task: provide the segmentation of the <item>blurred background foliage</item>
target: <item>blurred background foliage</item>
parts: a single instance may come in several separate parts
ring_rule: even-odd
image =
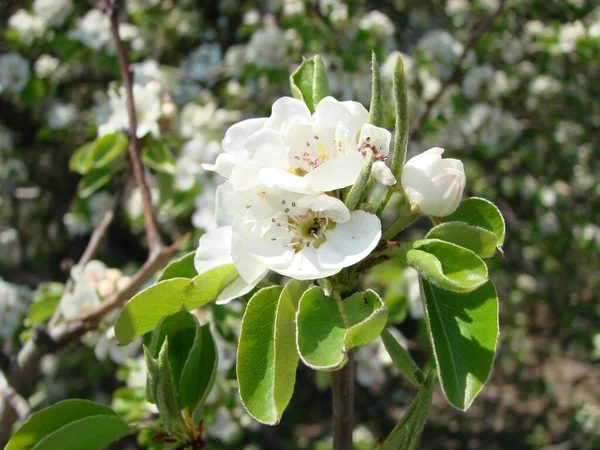
[[[218,182],[199,165],[213,162],[227,126],[244,118],[267,115],[274,100],[289,93],[288,76],[305,56],[321,53],[327,66],[332,94],[341,100],[354,99],[368,106],[370,95],[370,53],[374,50],[381,64],[385,89],[389,94],[395,58],[401,51],[407,71],[411,117],[423,119],[411,135],[409,157],[432,146],[445,147],[447,156],[465,161],[468,196],[483,196],[495,202],[506,217],[508,232],[503,256],[493,259],[491,273],[501,293],[501,336],[495,368],[489,384],[466,414],[452,410],[438,393],[420,445],[424,449],[591,449],[600,447],[600,157],[600,8],[595,0],[356,0],[182,1],[130,0],[123,2],[121,33],[128,49],[137,86],[138,122],[149,128],[141,143],[162,235],[171,241],[191,230],[190,252],[203,231],[213,227],[214,192]],[[108,210],[117,214],[96,257],[103,262],[88,270],[100,300],[114,291],[119,279],[133,273],[145,259],[141,199],[123,153],[116,155],[95,178],[82,174],[71,158],[78,148],[124,126],[118,66],[102,2],[61,0],[3,1],[0,7],[0,305],[0,343],[5,353],[15,354],[34,322],[48,319],[62,295],[63,285],[94,230]],[[295,396],[279,427],[261,427],[243,411],[235,386],[235,344],[244,302],[214,306],[198,313],[218,330],[221,374],[209,402],[205,427],[212,448],[245,449],[331,448],[327,437],[330,412],[327,376],[301,368]],[[84,397],[111,404],[131,421],[152,417],[152,407],[144,401],[145,374],[138,350],[119,354],[107,332],[43,360],[42,377],[29,400],[37,409],[67,397]],[[396,374],[379,340],[358,352],[356,448],[369,449],[394,426],[414,395],[414,389]],[[430,352],[421,321],[415,275],[389,263],[370,274],[367,282],[383,292],[399,336],[419,362],[427,365]],[[149,433],[122,445],[126,448],[152,444]],[[391,129],[394,115],[389,95],[386,120]],[[500,6],[504,9],[490,25],[485,22]],[[483,23],[486,32],[472,42]]]

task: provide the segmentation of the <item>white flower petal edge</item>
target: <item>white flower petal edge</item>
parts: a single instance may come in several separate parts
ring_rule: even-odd
[[[318,250],[318,261],[325,268],[331,269],[348,267],[366,258],[377,245],[381,237],[381,222],[377,216],[360,210],[350,212],[350,219],[344,223],[338,223],[336,228],[327,233],[327,241]]]
[[[406,164],[402,173],[402,186],[413,208],[419,210],[425,214],[442,217],[452,214],[459,206],[466,181],[463,165],[460,160],[452,159],[442,159],[443,149],[437,147],[428,150],[410,159]]]
[[[200,274],[219,266],[234,263],[231,253],[232,237],[232,226],[225,226],[208,232],[201,236],[199,244],[194,260],[195,267],[199,275]],[[216,304],[224,304],[249,292],[262,280],[269,270],[264,268],[256,277],[248,282],[240,276],[224,289],[217,298]]]

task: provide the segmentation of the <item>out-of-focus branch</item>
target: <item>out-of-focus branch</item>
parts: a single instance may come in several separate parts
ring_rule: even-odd
[[[151,253],[157,253],[163,245],[158,231],[152,209],[151,196],[145,177],[143,168],[140,158],[140,142],[137,136],[137,119],[135,107],[135,102],[133,90],[133,77],[129,67],[126,51],[122,40],[119,33],[118,8],[118,0],[105,0],[105,7],[106,13],[110,20],[112,34],[115,45],[121,76],[126,93],[126,99],[129,124],[129,155],[136,183],[140,190],[143,204],[143,211],[146,236]]]
[[[418,139],[423,123],[430,115],[434,107],[440,100],[448,88],[461,80],[465,73],[463,70],[462,65],[469,53],[491,27],[496,19],[501,15],[504,10],[506,0],[500,0],[497,7],[489,16],[476,26],[472,30],[469,40],[465,43],[463,51],[456,62],[450,75],[443,83],[437,94],[425,104],[423,111],[415,118],[411,124],[409,138],[411,140]]]

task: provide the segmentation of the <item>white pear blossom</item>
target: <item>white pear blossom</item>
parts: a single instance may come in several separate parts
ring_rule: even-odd
[[[183,62],[181,68],[182,73],[189,78],[198,81],[205,81],[209,79],[214,79],[220,67],[220,63],[223,57],[220,45],[216,43],[211,44],[203,44],[191,53]]]
[[[52,26],[60,26],[63,24],[73,8],[72,0],[34,0],[33,5],[33,10],[36,16],[40,17],[48,24]]]
[[[155,82],[151,82],[144,85],[134,84],[133,88],[136,110],[137,128],[136,133],[139,139],[149,133],[156,137],[160,135],[160,130],[158,122],[162,114],[161,107],[160,84]],[[98,135],[101,136],[115,132],[120,130],[124,131],[128,129],[129,123],[127,109],[125,88],[121,87],[118,92],[113,91],[109,91],[109,101],[111,112],[106,123],[103,124],[98,127]]]
[[[223,141],[224,152],[218,156],[215,165],[203,165],[206,169],[215,171],[227,178],[235,189],[249,189],[262,184],[268,188],[276,186],[291,192],[314,194],[336,190],[354,184],[364,164],[364,155],[372,151],[377,159],[373,169],[373,176],[385,184],[394,184],[395,180],[385,163],[389,150],[391,135],[389,131],[366,123],[368,119],[368,111],[358,102],[340,102],[332,97],[326,97],[317,105],[315,113],[311,115],[303,101],[287,97],[283,97],[274,103],[271,116],[267,118],[249,119],[233,125],[227,132]]]
[[[103,47],[112,48],[112,37],[110,29],[110,21],[104,12],[99,9],[90,9],[83,18],[77,18],[76,24],[76,28],[70,31],[68,35],[70,38],[81,42],[85,45],[97,51]]]
[[[71,103],[67,104],[58,102],[55,102],[50,108],[48,112],[47,121],[49,127],[53,129],[58,129],[65,128],[76,120],[78,116],[78,111],[75,105]]]
[[[381,12],[376,10],[373,10],[361,18],[358,24],[359,28],[364,30],[368,30],[373,32],[382,39],[388,39],[394,36],[395,29],[394,24],[388,16]]]
[[[466,179],[462,162],[456,159],[442,159],[443,148],[435,147],[424,152],[414,157],[407,162],[403,170],[401,182],[412,208],[428,215],[442,217],[452,214],[458,207],[461,200]]]
[[[29,80],[30,74],[29,62],[24,57],[17,53],[8,53],[6,54],[0,55],[0,92],[9,91],[16,93],[21,92]]]
[[[43,54],[37,59],[34,64],[34,72],[38,78],[45,78],[51,76],[58,68],[60,64],[60,60],[59,59],[47,54]]]
[[[8,27],[16,32],[18,38],[24,45],[31,46],[36,39],[42,37],[46,29],[46,24],[43,19],[32,14],[23,9],[18,9],[8,20]]]
[[[302,195],[277,188],[265,189],[261,187],[237,192],[230,183],[226,182],[217,190],[217,222],[222,226],[201,236],[195,260],[195,266],[199,274],[221,265],[234,263],[240,276],[237,280],[225,289],[217,301],[224,302],[248,292],[271,270],[283,275],[297,279],[316,279],[331,276],[365,258],[376,247],[381,235],[381,225],[378,216],[360,210],[350,212],[340,200],[324,194],[316,195]]]
[[[261,68],[272,69],[285,67],[289,60],[286,46],[287,40],[285,32],[275,25],[271,24],[254,32],[247,47],[246,56],[248,62],[252,63]]]

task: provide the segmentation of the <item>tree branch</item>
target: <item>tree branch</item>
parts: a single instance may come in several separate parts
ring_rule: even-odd
[[[112,33],[117,55],[121,76],[126,93],[126,99],[129,123],[129,157],[133,170],[136,183],[140,190],[143,204],[144,223],[148,245],[152,254],[158,252],[163,245],[158,231],[153,213],[150,192],[145,177],[143,167],[140,160],[140,142],[137,136],[137,119],[135,107],[135,102],[133,90],[133,78],[132,73],[129,68],[126,51],[123,42],[120,37],[119,30],[117,0],[105,0],[105,7],[106,13],[110,20]]]
[[[485,19],[478,25],[473,28],[469,40],[465,43],[463,51],[456,62],[450,75],[444,82],[436,95],[426,103],[423,111],[415,118],[411,124],[409,138],[411,141],[419,138],[423,123],[430,115],[434,107],[440,100],[448,88],[461,80],[465,73],[461,67],[468,54],[485,33],[490,29],[493,23],[503,12],[506,0],[500,0],[496,9]]]

